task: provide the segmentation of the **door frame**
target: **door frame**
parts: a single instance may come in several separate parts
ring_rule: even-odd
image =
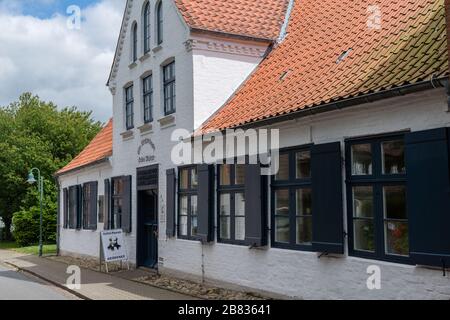
[[[159,165],[152,165],[145,167],[141,168],[137,168],[136,183],[136,201],[137,205],[136,220],[136,227],[137,232],[136,237],[136,267],[145,267],[144,262],[144,258],[146,253],[144,252],[145,248],[143,240],[144,234],[142,219],[143,220],[141,208],[141,202],[139,196],[140,192],[152,190],[156,192],[156,206],[157,210],[156,215],[156,223],[159,230]],[[142,176],[152,170],[157,171],[157,175],[156,180],[150,181]],[[159,236],[156,240],[156,265],[155,269],[159,268],[158,267],[159,249]]]

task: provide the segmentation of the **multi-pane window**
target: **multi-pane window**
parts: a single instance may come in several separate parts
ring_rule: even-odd
[[[144,25],[143,29],[144,33],[144,53],[148,53],[150,51],[151,31],[151,17],[150,2],[147,2],[144,8],[144,14],[143,19]]]
[[[173,114],[176,110],[176,97],[175,74],[175,62],[173,62],[163,67],[163,73],[164,81],[163,85],[164,89],[164,111],[165,115]]]
[[[95,230],[97,226],[97,193],[96,184],[92,183],[85,183],[82,190],[83,194],[82,198],[82,202],[83,229],[88,230]]]
[[[143,92],[144,122],[147,123],[153,121],[153,91],[152,80],[152,76],[149,76],[143,79]]]
[[[71,229],[76,229],[78,226],[77,222],[78,220],[78,213],[79,199],[78,188],[77,186],[73,186],[69,188],[68,195],[68,228]]]
[[[138,33],[137,24],[134,24],[132,30],[132,61],[135,62],[137,61],[138,55]]]
[[[197,193],[198,183],[198,178],[197,167],[184,167],[179,169],[179,183],[178,187],[179,201],[178,230],[178,236],[181,238],[195,238],[198,233],[198,197]]]
[[[156,16],[157,24],[157,43],[158,45],[162,44],[163,40],[163,2],[164,1],[160,0],[158,4],[157,5],[157,18]]]
[[[310,250],[312,241],[312,199],[311,176],[311,154],[309,149],[293,149],[280,152],[279,159],[279,170],[272,180],[272,199],[273,203],[272,228],[272,237],[274,246],[297,249],[303,249]]]
[[[406,205],[406,182],[405,149],[403,136],[388,136],[365,140],[355,140],[347,142],[347,157],[351,159],[347,165],[349,205],[350,252],[355,255],[367,257],[373,257],[385,260],[394,260],[403,261],[407,259],[409,254],[409,240],[408,221]]]
[[[243,243],[246,237],[245,230],[245,222],[246,218],[245,207],[245,165],[234,165],[224,164],[218,166],[218,240],[222,242]]]
[[[112,181],[112,203],[111,218],[110,223],[111,229],[120,229],[122,226],[122,215],[124,200],[124,184],[122,179],[118,178],[114,178]]]
[[[134,102],[133,89],[133,85],[129,86],[130,87],[125,88],[125,111],[126,129],[129,130],[133,128],[134,126]]]

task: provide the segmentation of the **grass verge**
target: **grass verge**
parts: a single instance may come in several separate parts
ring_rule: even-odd
[[[17,243],[13,242],[0,242],[0,249],[9,250],[13,250],[20,253],[38,255],[39,250],[39,246],[37,245],[30,246],[24,247],[20,247]],[[45,255],[52,254],[56,254],[56,244],[52,244],[48,245],[44,245],[43,248],[43,254]]]

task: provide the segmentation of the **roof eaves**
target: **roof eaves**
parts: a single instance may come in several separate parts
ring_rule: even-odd
[[[338,110],[349,107],[377,101],[389,98],[397,97],[412,93],[439,88],[446,88],[448,94],[450,97],[449,77],[448,75],[437,78],[433,78],[415,83],[408,83],[401,86],[385,89],[381,89],[375,92],[359,95],[358,94],[350,96],[344,99],[340,99],[325,103],[326,102],[319,103],[313,106],[299,108],[293,111],[274,116],[270,116],[266,118],[242,123],[226,128],[220,129],[214,131],[224,131],[228,129],[246,128],[271,124],[303,117],[334,110]]]
[[[89,167],[109,162],[109,160],[112,155],[109,155],[102,158],[89,163],[84,164],[80,166],[64,171],[59,171],[54,174],[55,177],[58,177],[69,174],[86,168]]]

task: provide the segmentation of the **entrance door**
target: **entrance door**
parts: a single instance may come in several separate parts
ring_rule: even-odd
[[[149,190],[138,191],[139,222],[139,226],[138,243],[140,248],[139,257],[139,265],[151,268],[157,268],[158,258],[158,193],[157,189],[153,189]]]

